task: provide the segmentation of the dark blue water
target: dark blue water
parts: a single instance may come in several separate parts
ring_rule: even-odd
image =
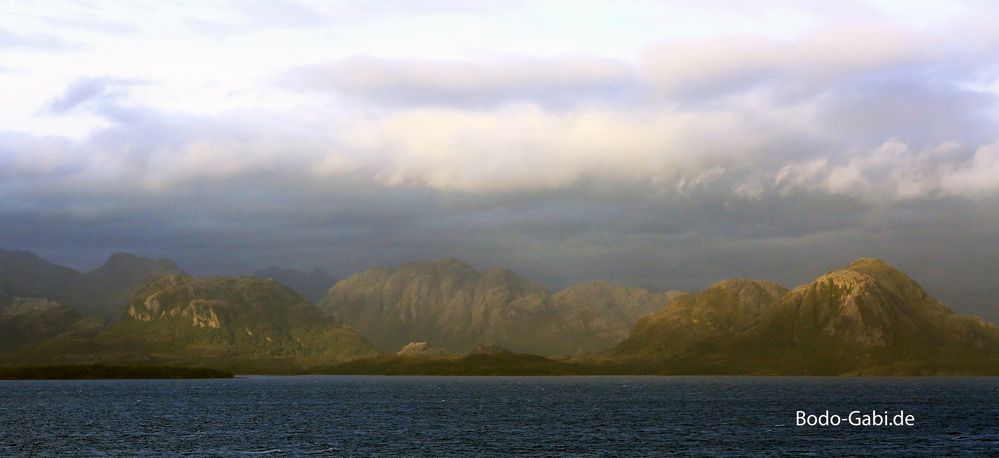
[[[311,376],[303,377],[254,377],[226,380],[132,381],[0,381],[0,456],[37,455],[169,455],[320,454],[343,455],[652,455],[675,454],[720,455],[809,455],[874,454],[999,456],[999,378],[771,378],[749,377],[385,377]],[[875,427],[816,427],[795,427],[795,410],[821,413],[827,410],[845,416],[852,410],[904,411],[913,415],[915,426]]]

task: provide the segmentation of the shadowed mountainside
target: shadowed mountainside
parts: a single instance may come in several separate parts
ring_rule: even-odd
[[[23,354],[60,362],[95,362],[112,361],[196,364],[230,368],[265,368],[327,364],[376,355],[371,346],[350,329],[325,316],[318,308],[294,292],[274,281],[249,277],[201,279],[184,275],[170,275],[156,280],[139,291],[130,302],[122,319],[96,336],[85,338],[56,338],[27,349]]]
[[[113,319],[119,316],[129,298],[149,282],[163,275],[184,273],[174,262],[164,259],[149,259],[126,253],[114,253],[100,268],[84,273],[49,262],[28,251],[0,250],[0,286],[9,296],[52,301],[71,308],[83,315],[89,315],[104,319]]]

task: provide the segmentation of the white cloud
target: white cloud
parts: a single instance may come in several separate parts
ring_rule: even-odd
[[[309,90],[331,90],[347,95],[374,99],[376,101],[400,103],[426,103],[452,105],[507,103],[525,100],[548,100],[577,103],[589,101],[594,98],[615,98],[642,90],[643,83],[629,64],[621,60],[588,56],[561,56],[543,59],[531,58],[506,58],[481,61],[449,61],[382,59],[365,56],[356,56],[330,63],[300,68],[283,77],[289,84]]]
[[[378,179],[389,185],[416,184],[438,189],[480,192],[548,189],[566,186],[586,178],[609,180],[635,180],[660,183],[664,186],[681,188],[710,180],[719,164],[742,165],[746,151],[725,148],[731,140],[751,144],[763,142],[742,127],[737,114],[724,112],[687,113],[667,111],[638,112],[627,110],[590,109],[567,112],[546,110],[534,105],[515,105],[496,111],[483,112],[452,109],[417,109],[401,111],[369,122],[358,123],[345,128],[344,144],[378,159]]]
[[[993,143],[978,148],[971,160],[962,164],[948,164],[942,167],[941,188],[946,194],[980,196],[994,195],[999,192],[999,143]]]
[[[762,85],[774,90],[818,92],[841,79],[881,70],[889,70],[916,63],[926,63],[940,56],[940,37],[924,33],[917,33],[894,26],[881,25],[835,24],[796,37],[784,38],[753,35],[715,36],[703,38],[668,40],[650,48],[644,55],[650,78],[666,97],[693,98],[716,97],[746,91]]]
[[[343,5],[308,4],[268,23],[267,4],[238,9],[219,3],[191,15],[182,4],[164,11],[155,28],[131,30],[133,41],[95,30],[85,35],[89,48],[54,59],[51,54],[17,58],[18,73],[4,73],[0,90],[14,102],[0,110],[0,121],[23,131],[50,134],[65,122],[86,123],[90,136],[73,133],[77,140],[8,142],[2,164],[27,176],[58,172],[89,186],[126,185],[162,193],[179,184],[269,175],[322,181],[360,174],[386,186],[419,186],[438,190],[483,193],[564,188],[584,180],[647,183],[665,191],[693,195],[697,189],[727,188],[734,195],[755,200],[797,188],[870,199],[912,199],[936,195],[993,196],[994,160],[987,144],[995,142],[997,68],[986,58],[996,53],[983,17],[995,16],[993,9],[956,9],[937,21],[897,20],[891,11],[859,4],[829,9],[831,20],[785,2],[742,11],[769,18],[767,30],[728,27],[737,17],[712,4],[703,11],[688,5],[636,3],[614,13],[609,2],[586,3],[570,13],[574,19],[612,15],[622,38],[611,46],[595,46],[584,25],[558,22],[551,5],[492,6],[502,27],[484,23],[475,11],[452,12],[445,1],[444,8],[356,11]],[[525,50],[536,36],[510,40],[510,34],[532,28],[520,20],[535,14],[576,35],[546,38],[546,43],[577,43],[560,52]],[[660,27],[659,12],[672,9],[710,22],[677,34]],[[457,23],[480,34],[481,41],[464,43],[443,29],[431,39],[423,35],[438,26]],[[94,22],[119,22],[136,13],[126,8],[84,8]],[[36,8],[24,7],[21,35],[47,31]],[[222,35],[197,32],[190,21],[238,26],[259,23],[274,27],[239,27]],[[406,35],[404,53],[381,47],[395,33]],[[450,51],[437,53],[438,40],[450,40]],[[401,20],[408,28],[386,33]]]
[[[979,146],[970,158],[963,152],[968,150],[957,143],[944,143],[918,152],[897,139],[891,139],[871,150],[855,152],[835,163],[824,157],[785,164],[775,174],[775,187],[785,193],[797,188],[816,190],[836,195],[850,196],[875,201],[903,200],[946,195],[976,198],[993,195],[999,190],[999,143]]]

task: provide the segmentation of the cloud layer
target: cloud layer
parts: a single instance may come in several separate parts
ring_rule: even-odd
[[[88,266],[112,249],[175,257],[194,272],[237,273],[272,264],[328,268],[343,276],[363,266],[456,255],[482,265],[507,265],[556,285],[596,277],[656,287],[696,288],[729,275],[775,277],[790,284],[862,255],[885,256],[969,310],[993,313],[987,295],[999,274],[999,133],[999,50],[994,6],[973,1],[930,12],[906,5],[848,2],[834,8],[819,3],[777,2],[732,13],[713,4],[636,2],[623,6],[597,1],[492,3],[467,2],[363,7],[351,2],[176,5],[153,16],[124,7],[65,5],[73,16],[30,5],[13,7],[0,22],[0,95],[10,102],[0,112],[0,221],[0,246],[35,249],[65,262]],[[742,27],[748,17],[768,27]]]

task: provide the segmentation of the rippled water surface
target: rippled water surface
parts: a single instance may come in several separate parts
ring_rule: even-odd
[[[572,455],[654,455],[690,453],[708,455],[814,454],[999,455],[999,378],[777,378],[737,377],[409,377],[304,376],[300,377],[250,377],[227,380],[131,381],[0,381],[0,455],[119,455],[176,454],[211,455],[282,454],[377,455],[497,455],[503,454]],[[820,413],[826,410],[846,416],[851,410],[903,410],[915,416],[915,427],[795,427],[795,410]]]

